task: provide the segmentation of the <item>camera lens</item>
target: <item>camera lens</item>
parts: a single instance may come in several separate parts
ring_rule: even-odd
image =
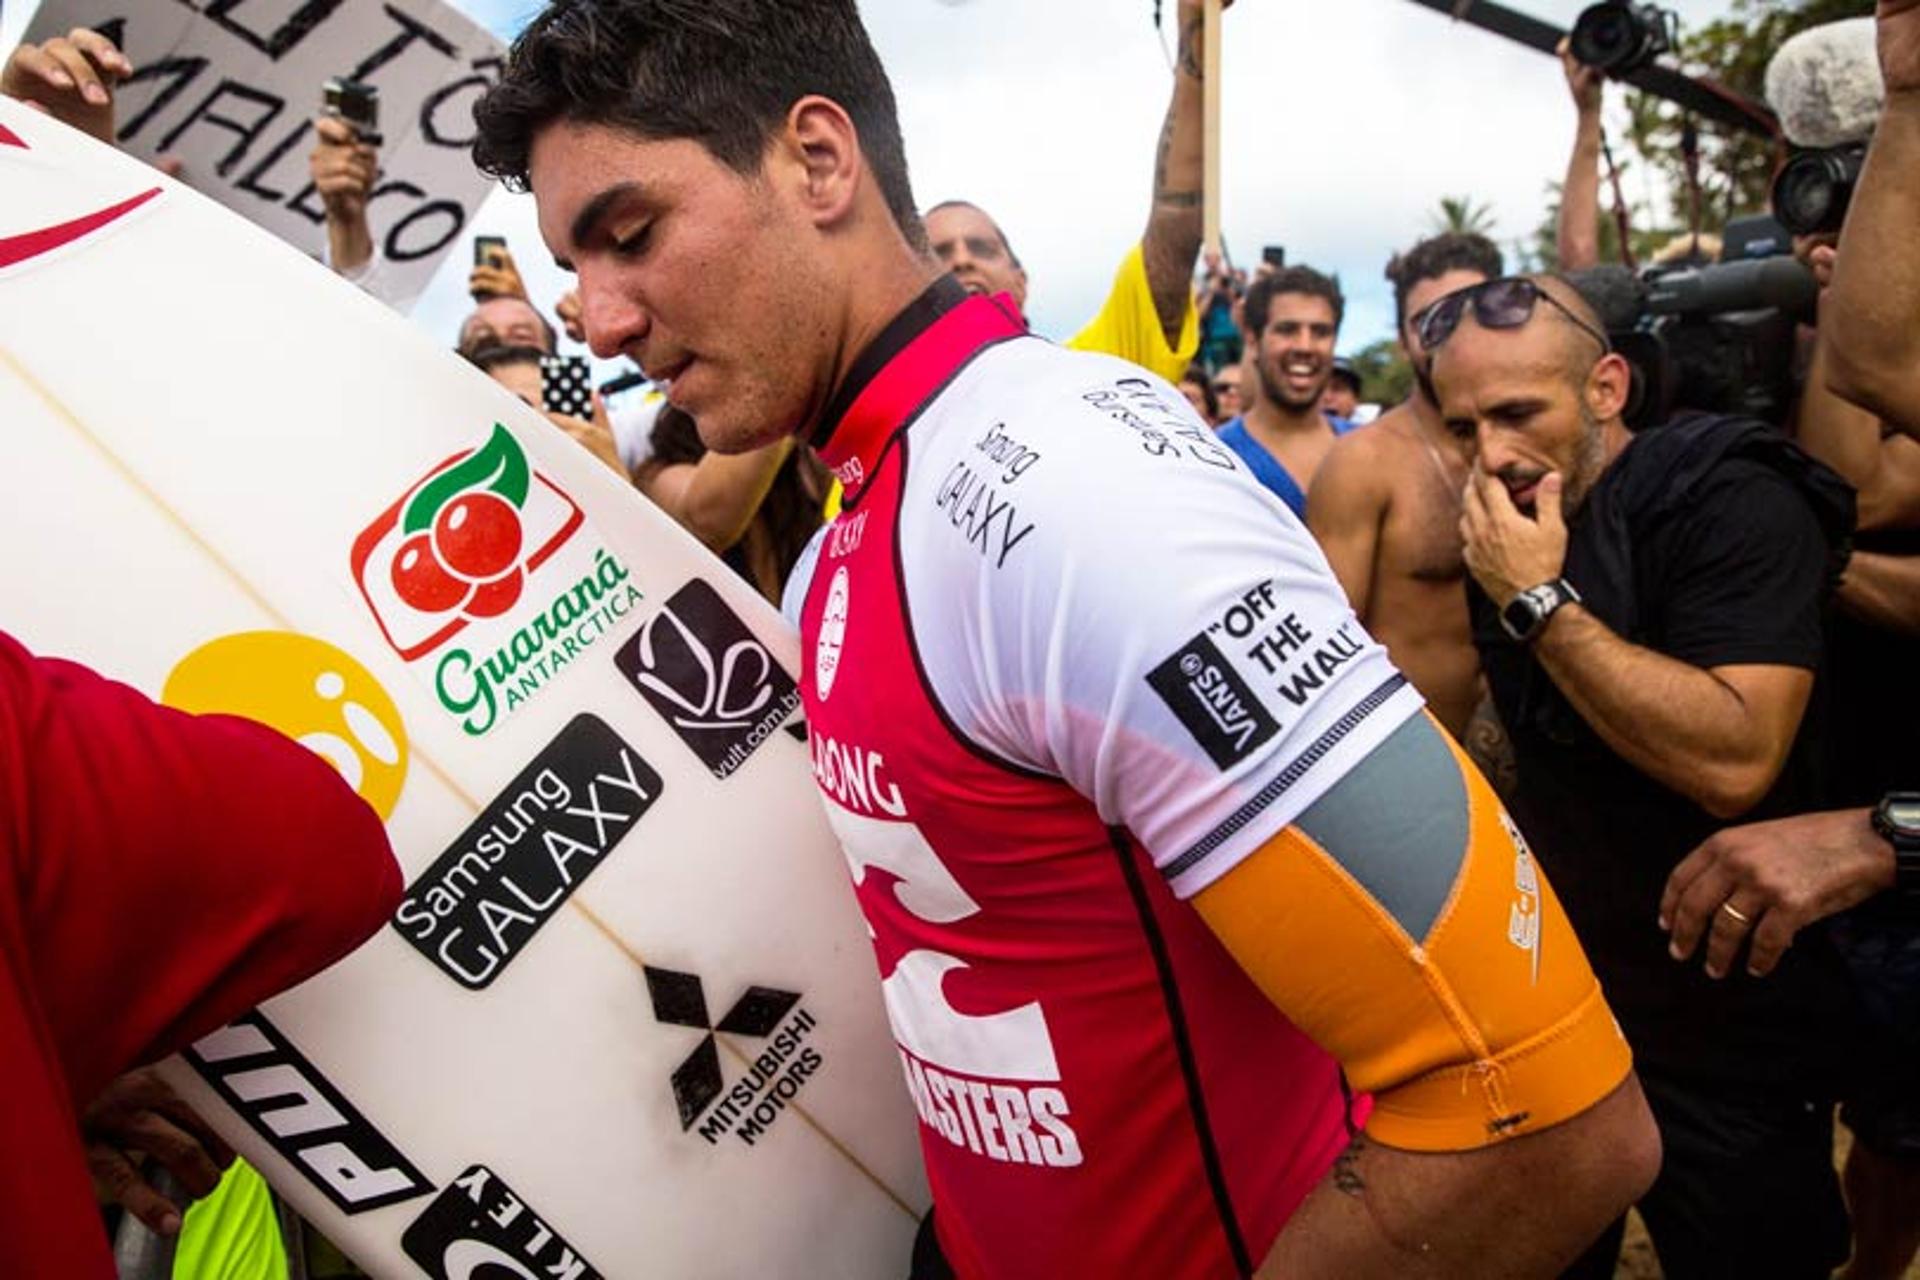
[[[1650,5],[1638,6],[1618,0],[1591,5],[1581,13],[1571,32],[1570,47],[1573,57],[1583,64],[1617,77],[1626,75],[1648,64],[1670,47],[1666,22],[1659,9]]]
[[[1863,148],[1801,152],[1790,159],[1776,178],[1772,193],[1772,205],[1775,218],[1795,237],[1838,232],[1844,224],[1847,209],[1862,166]]]

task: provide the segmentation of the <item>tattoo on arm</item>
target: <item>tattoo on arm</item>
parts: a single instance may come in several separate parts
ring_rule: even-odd
[[[1348,1147],[1337,1157],[1332,1170],[1332,1179],[1336,1189],[1349,1196],[1361,1196],[1365,1190],[1365,1183],[1358,1169],[1359,1159],[1366,1146],[1366,1140],[1363,1135],[1356,1135]]]
[[[1196,15],[1183,24],[1180,32],[1178,59],[1180,72],[1195,78],[1204,78],[1204,66],[1202,50],[1204,18]]]
[[[1483,698],[1468,727],[1464,746],[1469,757],[1480,769],[1499,797],[1509,800],[1517,788],[1517,764],[1512,744],[1490,696]]]

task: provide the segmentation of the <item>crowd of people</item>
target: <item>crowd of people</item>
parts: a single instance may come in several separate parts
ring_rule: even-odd
[[[989,926],[925,920],[887,895],[860,895],[882,955],[953,951],[1000,1007],[1033,1006],[1079,1142],[1072,1168],[1000,1166],[925,1130],[934,1200],[911,1275],[1614,1275],[1633,1205],[1668,1276],[1901,1278],[1920,1252],[1920,545],[1920,8],[1908,0],[1789,41],[1769,69],[1769,92],[1794,150],[1868,144],[1844,224],[1792,239],[1819,300],[1799,328],[1792,406],[1777,422],[1733,412],[1680,380],[1651,396],[1646,318],[1620,315],[1599,258],[1603,76],[1563,51],[1575,125],[1553,271],[1515,275],[1487,237],[1445,232],[1384,255],[1412,392],[1382,409],[1338,346],[1347,303],[1337,277],[1272,254],[1249,272],[1204,249],[1201,3],[1177,4],[1178,49],[1145,228],[1087,327],[1057,347],[1026,333],[1027,270],[995,217],[971,202],[915,203],[889,85],[850,0],[796,0],[778,23],[739,0],[698,21],[660,0],[557,0],[526,29],[477,113],[476,163],[536,199],[578,286],[543,315],[503,246],[477,251],[456,349],[673,517],[801,628],[809,728],[893,764],[904,817]],[[165,1161],[201,1194],[230,1153],[138,1066],[323,965],[378,925],[396,890],[381,839],[333,783],[244,725],[177,716],[8,642],[0,654],[0,766],[37,835],[0,905],[5,1017],[36,1163],[0,1159],[23,1274],[106,1274],[84,1176],[170,1235],[182,1221],[126,1155]],[[176,843],[213,840],[219,803],[296,796],[267,818],[286,839],[230,886],[282,902],[296,931],[274,949],[234,936],[199,989],[125,982],[67,933],[139,904],[84,894],[86,860],[162,829]],[[94,32],[14,51],[0,87],[108,140],[125,58]],[[367,208],[379,152],[341,119],[318,119],[311,162],[335,272],[378,290]],[[987,441],[1033,531],[980,555],[934,485]],[[683,216],[612,186],[661,165],[737,231],[725,264],[694,282]],[[660,379],[571,415],[543,395],[564,335]],[[835,594],[838,663],[865,673],[852,689],[813,660]],[[59,1010],[129,1008],[110,1044]],[[140,779],[111,811],[89,803],[104,768]],[[1711,263],[1722,239],[1697,226],[1670,258]],[[194,781],[217,769],[258,779],[217,801]],[[702,117],[700,161],[661,151]],[[876,511],[864,545],[823,533]],[[953,1018],[938,985],[913,997]],[[80,863],[49,881],[36,857]],[[1836,1164],[1836,1115],[1853,1143]]]

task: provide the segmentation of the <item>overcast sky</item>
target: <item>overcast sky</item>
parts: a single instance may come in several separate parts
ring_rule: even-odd
[[[1401,0],[1241,0],[1226,17],[1223,230],[1237,261],[1256,262],[1263,244],[1284,244],[1291,260],[1338,272],[1352,301],[1340,348],[1349,352],[1392,332],[1392,304],[1381,273],[1389,253],[1427,234],[1434,207],[1445,194],[1469,195],[1493,205],[1503,244],[1528,235],[1542,214],[1545,184],[1563,174],[1573,115],[1557,62]],[[1166,54],[1153,26],[1153,0],[862,0],[862,8],[899,97],[916,194],[924,204],[960,196],[986,207],[1005,226],[1032,274],[1031,317],[1041,333],[1064,337],[1097,308],[1119,259],[1141,233],[1147,216],[1153,151],[1172,83]],[[548,306],[567,285],[540,247],[528,199],[502,193],[480,209],[473,231],[507,235],[538,303]],[[456,253],[415,310],[417,319],[450,337],[465,311],[463,254]],[[453,0],[505,38],[517,31],[540,0]],[[1567,26],[1583,0],[1519,0],[1517,7]],[[30,6],[0,0],[0,48],[11,47]],[[1684,22],[1701,22],[1728,10],[1727,0],[1677,0]],[[1177,0],[1164,0],[1170,33]]]

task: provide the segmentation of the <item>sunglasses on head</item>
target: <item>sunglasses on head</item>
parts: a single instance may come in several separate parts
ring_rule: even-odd
[[[1546,302],[1601,345],[1603,354],[1613,351],[1606,336],[1533,281],[1522,276],[1494,280],[1450,294],[1427,307],[1413,319],[1413,328],[1426,352],[1433,353],[1454,334],[1470,306],[1478,325],[1489,330],[1509,331],[1521,328],[1531,321],[1540,302]]]

